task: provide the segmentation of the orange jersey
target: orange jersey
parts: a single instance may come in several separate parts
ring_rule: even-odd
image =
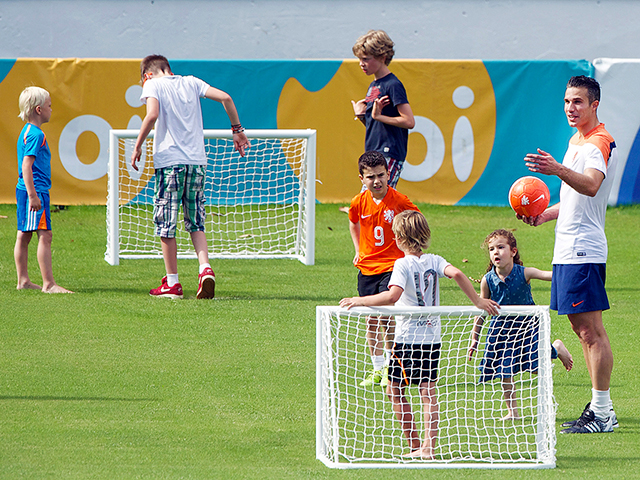
[[[406,210],[419,210],[408,197],[389,186],[387,193],[380,203],[376,204],[370,192],[366,190],[353,198],[349,211],[349,220],[355,224],[360,223],[359,250],[359,255],[356,265],[363,275],[375,275],[392,271],[395,260],[404,256],[403,252],[397,247],[391,227],[394,215]]]

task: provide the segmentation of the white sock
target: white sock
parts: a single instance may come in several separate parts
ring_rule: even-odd
[[[385,365],[390,365],[390,364],[392,352],[393,351],[385,349]]]
[[[205,269],[207,268],[211,268],[210,264],[208,263],[202,263],[204,264],[200,264],[199,269],[199,274],[202,274]]]
[[[386,356],[383,355],[379,356],[374,356],[370,357],[372,358],[373,369],[377,371],[382,369],[385,363],[385,357]]]
[[[610,395],[610,390],[600,391],[592,389],[592,398],[590,408],[594,412],[595,416],[601,419],[605,419],[609,417],[612,406]]]
[[[167,274],[167,284],[169,287],[173,287],[175,284],[179,283],[178,278],[178,274]]]

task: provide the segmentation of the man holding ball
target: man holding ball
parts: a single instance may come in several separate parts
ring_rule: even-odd
[[[604,229],[607,204],[617,163],[617,150],[614,140],[597,118],[597,110],[600,99],[600,86],[595,79],[576,75],[569,80],[564,97],[565,111],[569,125],[578,129],[571,139],[562,163],[558,163],[550,154],[540,149],[527,155],[524,159],[530,171],[546,175],[555,175],[561,179],[560,202],[548,208],[537,217],[517,217],[530,225],[535,226],[556,219],[551,296],[551,307],[561,315],[567,315],[574,331],[580,340],[592,385],[592,398],[578,420],[564,423],[562,433],[588,433],[611,432],[618,424],[610,396],[610,381],[613,364],[613,356],[609,340],[603,324],[602,312],[610,307],[605,289],[607,242]]]

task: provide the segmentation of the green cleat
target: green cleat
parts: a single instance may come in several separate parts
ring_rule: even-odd
[[[379,383],[381,387],[385,388],[388,386],[389,382],[389,368],[390,367],[386,366],[382,369],[382,373],[380,383]]]
[[[374,385],[380,385],[383,378],[383,370],[372,370],[359,385],[363,387],[368,387]]]

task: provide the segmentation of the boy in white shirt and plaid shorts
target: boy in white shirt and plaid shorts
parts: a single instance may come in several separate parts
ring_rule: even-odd
[[[154,213],[155,233],[160,236],[166,272],[159,287],[151,290],[149,295],[170,298],[183,298],[183,290],[178,278],[176,229],[179,206],[182,202],[185,228],[189,233],[200,265],[197,298],[213,298],[215,294],[215,275],[209,263],[207,239],[204,232],[205,210],[204,184],[207,160],[205,154],[202,116],[199,98],[208,98],[221,103],[230,119],[233,135],[234,148],[243,156],[250,145],[242,127],[232,98],[226,93],[193,76],[174,75],[166,58],[160,55],[149,55],[141,61],[141,78],[143,82],[141,101],[147,105],[147,112],[142,124],[131,158],[131,166],[138,171],[137,163],[140,159],[142,145],[155,123],[154,152],[155,186],[154,199]]]

